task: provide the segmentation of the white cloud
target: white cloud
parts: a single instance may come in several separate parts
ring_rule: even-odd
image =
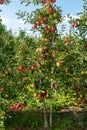
[[[74,19],[79,18],[79,16],[75,16],[71,14],[69,15],[65,15],[63,18],[63,22],[67,22],[71,19],[70,18]]]
[[[22,20],[17,20],[19,24],[24,24],[24,21]]]
[[[2,22],[3,24],[7,24],[11,22],[10,21],[8,18],[2,17],[1,16]]]

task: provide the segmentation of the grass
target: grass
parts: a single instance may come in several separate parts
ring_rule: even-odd
[[[43,113],[40,111],[30,111],[26,110],[28,111],[17,111],[13,112],[9,111],[10,112],[6,113],[6,117],[4,122],[6,130],[44,130],[43,127],[44,123],[43,118]],[[87,110],[75,111],[74,110],[72,111],[67,110],[69,111],[64,110],[66,111],[54,112],[53,115],[53,127],[48,129],[49,130],[87,130]],[[48,120],[49,118],[49,111],[47,114]]]

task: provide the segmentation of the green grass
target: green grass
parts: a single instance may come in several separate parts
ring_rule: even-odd
[[[8,111],[10,112],[6,113],[6,117],[4,122],[6,130],[38,130],[40,129],[36,129],[39,128],[41,129],[39,130],[43,130],[42,128],[44,124],[43,117],[43,113],[38,111],[39,112],[31,111],[22,111],[12,112]],[[87,129],[87,111],[73,112],[68,112],[64,111],[66,112],[54,112],[53,115],[53,125],[52,129],[50,128],[47,130],[83,130],[84,127],[84,130]],[[49,119],[49,113],[47,113],[48,121]]]

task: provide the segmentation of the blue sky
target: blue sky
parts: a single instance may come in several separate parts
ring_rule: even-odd
[[[0,5],[0,10],[1,8],[2,12],[0,12],[0,15],[2,19],[3,25],[4,23],[7,27],[7,29],[12,29],[14,33],[15,32],[18,32],[19,28],[22,29],[28,30],[28,33],[31,27],[31,25],[27,24],[25,25],[21,19],[17,19],[17,17],[15,13],[19,11],[17,10],[26,10],[30,11],[32,9],[33,11],[34,7],[30,6],[26,8],[25,6],[20,4],[20,0],[11,0],[11,3],[8,5]],[[78,12],[84,11],[83,10],[83,0],[57,0],[56,4],[61,7],[62,11],[63,11],[62,14],[64,16],[68,14],[71,14],[72,16],[76,16]]]

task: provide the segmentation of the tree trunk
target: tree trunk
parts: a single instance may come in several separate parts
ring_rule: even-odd
[[[46,109],[45,98],[43,98],[43,102],[44,110],[44,126],[45,130],[48,130],[48,125],[47,118]]]
[[[50,100],[50,117],[49,122],[49,126],[52,127],[52,97]],[[51,45],[53,49],[54,47],[54,37],[53,35],[52,41],[52,45]],[[51,91],[53,87],[53,80],[51,80]],[[53,74],[54,68],[52,66],[51,71],[52,75]]]

